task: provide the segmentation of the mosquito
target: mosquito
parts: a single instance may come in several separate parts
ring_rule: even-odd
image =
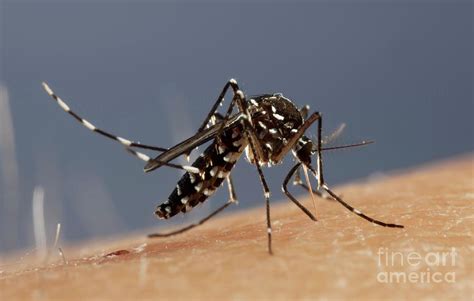
[[[316,111],[308,116],[309,106],[305,106],[300,109],[289,99],[278,93],[256,95],[247,98],[240,88],[235,79],[230,79],[225,85],[207,116],[198,129],[196,134],[170,148],[164,148],[132,141],[99,128],[77,114],[43,81],[43,88],[64,111],[68,113],[84,126],[90,130],[118,142],[137,158],[146,162],[144,172],[150,172],[164,166],[181,169],[184,173],[166,201],[157,206],[154,214],[160,219],[168,219],[180,213],[185,213],[207,200],[226,180],[229,193],[229,200],[198,222],[171,232],[149,234],[148,237],[167,237],[182,233],[204,223],[237,201],[231,174],[237,160],[245,153],[248,161],[255,166],[262,186],[265,203],[268,252],[272,255],[272,229],[270,211],[270,191],[261,167],[280,164],[285,156],[291,151],[296,161],[283,181],[282,190],[288,198],[312,220],[317,221],[316,217],[289,192],[288,184],[294,176],[293,184],[298,185],[309,191],[312,197],[316,195],[334,200],[356,215],[376,225],[393,228],[403,228],[403,225],[382,222],[367,215],[345,202],[342,198],[332,191],[324,179],[322,152],[327,150],[365,145],[373,141],[364,141],[360,143],[333,147],[323,147],[322,126],[322,114]],[[193,150],[207,142],[211,142],[191,165],[182,165],[171,162],[181,155],[188,156]],[[224,115],[220,114],[218,110],[229,90],[232,90],[232,99]],[[315,121],[317,125],[317,137],[315,142],[304,134]],[[160,152],[156,157],[152,158],[134,149],[137,148]],[[308,174],[312,174],[317,181],[317,189],[312,188]],[[302,168],[308,185],[304,185],[299,172]],[[315,155],[316,167],[312,166],[312,159]]]

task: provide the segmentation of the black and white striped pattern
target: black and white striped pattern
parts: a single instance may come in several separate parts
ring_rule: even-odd
[[[97,127],[71,110],[69,106],[58,96],[54,93],[52,89],[44,82],[42,84],[45,90],[57,103],[64,111],[68,113],[78,121],[84,126],[90,130],[111,139],[116,141],[127,147],[141,146],[140,144],[124,138],[114,135],[103,130]],[[168,149],[162,148],[156,148],[156,150],[162,151],[166,151]]]
[[[96,127],[96,126],[87,120],[83,118],[73,111],[71,109],[59,96],[54,93],[47,83],[43,82],[42,84],[44,89],[52,98],[62,109],[73,117],[86,128],[94,132],[113,140],[118,142],[122,145],[133,155],[139,159],[146,162],[152,161],[150,157],[144,154],[137,151],[130,149],[133,147],[146,149],[163,152],[168,150],[167,148],[163,148],[144,144],[137,142],[132,141],[119,136],[115,135]],[[188,172],[195,173],[199,171],[197,169],[190,166],[171,163],[167,162],[163,162],[163,164],[173,168],[182,169]]]
[[[402,225],[391,223],[385,223],[368,216],[359,210],[353,207],[347,203],[342,200],[342,198],[337,195],[329,188],[327,184],[323,183],[322,187],[332,198],[341,204],[346,208],[353,213],[366,220],[374,224],[385,227],[394,228],[404,228],[404,226]]]
[[[247,145],[247,141],[244,136],[242,126],[238,126],[231,129],[225,130],[220,137],[219,142],[217,139],[207,147],[203,153],[198,157],[191,166],[199,170],[198,174],[187,172],[183,175],[169,197],[167,201],[158,206],[155,213],[159,218],[167,219],[181,212],[185,213],[189,211],[197,205],[207,200],[219,188],[234,166],[236,162],[240,157],[244,149]]]

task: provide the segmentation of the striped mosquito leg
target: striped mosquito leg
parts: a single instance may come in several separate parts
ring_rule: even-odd
[[[217,118],[223,121],[224,117],[218,113],[217,112],[217,111],[219,107],[223,103],[225,94],[226,94],[230,86],[232,88],[234,92],[234,93],[239,90],[238,84],[237,83],[235,79],[230,79],[225,85],[211,109],[203,122],[199,128],[198,127],[197,133],[201,132],[210,123],[215,124],[216,117]],[[191,151],[192,153],[192,149],[184,153],[185,158],[189,161],[189,158]],[[230,106],[233,108],[233,101]]]
[[[149,238],[162,237],[167,237],[175,235],[180,234],[198,226],[201,225],[222,211],[230,205],[234,203],[233,202],[229,200],[229,201],[225,203],[225,204],[214,211],[209,215],[198,222],[194,224],[189,225],[185,227],[171,232],[165,233],[157,233],[149,234],[148,236]]]
[[[269,254],[273,255],[272,246],[272,229],[270,213],[270,191],[260,166],[259,167],[258,162],[256,165],[264,192],[264,193],[266,208],[267,231],[268,243],[268,250]]]
[[[44,81],[42,84],[44,89],[56,102],[62,109],[73,117],[78,121],[84,126],[90,130],[108,138],[116,141],[127,147],[134,147],[159,151],[163,152],[169,149],[149,145],[143,144],[126,139],[116,135],[112,134],[97,127],[71,110],[69,106],[58,96],[54,92]]]
[[[270,211],[270,191],[267,183],[261,168],[259,164],[259,158],[262,158],[262,148],[260,143],[257,137],[256,131],[251,121],[251,117],[249,113],[247,108],[244,94],[241,90],[237,90],[234,95],[234,98],[232,102],[238,105],[239,109],[242,113],[246,114],[247,118],[244,120],[245,128],[249,137],[248,141],[250,149],[255,160],[255,165],[257,169],[263,189],[264,193],[266,208],[267,231],[268,245],[268,251],[270,255],[273,255],[272,246],[272,231]],[[227,119],[230,114],[232,108],[230,106],[227,112],[226,117]]]
[[[324,182],[321,187],[332,197],[346,208],[355,214],[359,216],[372,223],[385,227],[400,228],[404,228],[404,226],[402,225],[387,223],[377,220],[366,215],[364,213],[357,209],[351,206],[345,202],[338,196],[333,192],[330,189]]]
[[[303,205],[288,191],[287,185],[289,181],[295,172],[300,169],[301,163],[298,163],[290,170],[284,181],[282,185],[282,190],[292,202],[296,204],[311,220],[316,221],[317,221],[316,217]]]
[[[337,201],[350,211],[362,218],[372,223],[385,227],[400,228],[404,228],[404,226],[402,225],[387,223],[377,220],[366,215],[357,209],[356,209],[345,202],[328,187],[324,180],[323,173],[322,154],[322,146],[321,148],[322,140],[322,117],[323,116],[319,115],[318,124],[318,130],[317,139],[318,137],[317,146],[317,173],[311,166],[307,166],[312,172],[314,176],[318,178],[318,186],[326,191],[333,199]]]
[[[164,162],[158,161],[161,163],[169,167],[184,170],[191,173],[195,174],[199,174],[202,172],[197,168],[192,166],[186,165],[181,165],[168,162]],[[126,147],[125,149],[131,154],[137,158],[147,163],[151,161],[152,159],[148,156],[147,155],[130,148],[131,147]]]
[[[233,87],[232,88],[234,92],[239,90],[239,88],[236,80],[234,79],[230,79],[225,85],[207,116],[199,128],[197,132],[199,132],[205,128],[210,121],[212,121],[213,117],[216,114],[217,110],[224,100],[224,97],[230,87]],[[220,119],[223,119],[222,115]]]
[[[229,83],[233,90],[234,95],[228,108],[225,115],[225,116],[221,119],[225,121],[229,119],[231,114],[234,109],[237,103],[240,107],[239,102],[242,102],[244,95],[242,91],[239,88],[236,81],[234,80],[230,80]],[[222,122],[222,124],[217,133],[216,136],[217,139],[220,140],[220,137],[224,130],[225,126],[225,122]],[[248,114],[246,114],[248,119],[249,118]],[[212,115],[214,116],[214,112]]]
[[[318,188],[322,188],[321,187],[324,182],[322,163],[322,116],[318,113],[319,118],[317,120],[318,124],[317,125],[317,150],[318,148],[317,155],[317,161],[318,181]]]
[[[272,231],[270,211],[270,191],[262,170],[257,160],[256,159],[255,163],[263,189],[266,207],[267,232],[268,244],[268,251],[270,255],[273,255],[272,246]],[[254,158],[258,158],[253,144],[250,138],[249,141],[249,145]]]

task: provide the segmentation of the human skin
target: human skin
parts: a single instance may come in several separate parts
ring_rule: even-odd
[[[114,241],[109,240],[63,248],[67,262],[56,255],[47,263],[39,262],[26,258],[11,264],[12,259],[3,259],[0,268],[0,300],[141,300],[146,299],[241,300],[360,299],[380,300],[432,298],[442,300],[467,300],[473,297],[473,241],[474,155],[468,155],[458,158],[388,175],[376,180],[363,180],[334,188],[347,202],[374,218],[404,225],[403,229],[376,226],[358,217],[333,201],[318,200],[316,215],[319,221],[313,222],[289,201],[272,205],[274,255],[269,255],[266,248],[265,212],[263,207],[220,216],[193,230],[174,237],[149,240],[142,234]],[[406,273],[406,283],[386,278],[391,272]],[[313,212],[310,198],[303,201]]]

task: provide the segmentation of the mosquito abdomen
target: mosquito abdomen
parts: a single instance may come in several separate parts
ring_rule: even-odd
[[[242,154],[248,142],[243,135],[243,126],[237,126],[231,129],[227,129],[207,147],[203,153],[195,160],[192,166],[200,170],[200,174],[187,172],[183,175],[170,195],[168,200],[158,206],[155,213],[160,219],[167,219],[181,212],[185,213],[189,211],[198,204],[204,202],[209,197],[213,195],[216,190],[223,182]]]

